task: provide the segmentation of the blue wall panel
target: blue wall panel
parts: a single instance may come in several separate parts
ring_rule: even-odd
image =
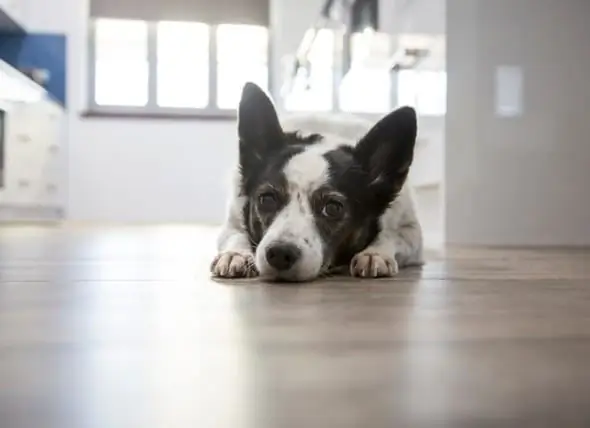
[[[67,44],[65,35],[54,34],[33,33],[22,35],[7,33],[0,33],[0,58],[17,69],[46,69],[49,73],[49,78],[45,86],[51,97],[64,106],[66,106],[67,95],[66,90],[67,74],[66,70],[67,58]]]

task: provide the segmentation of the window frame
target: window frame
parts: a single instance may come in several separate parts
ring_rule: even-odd
[[[148,77],[148,103],[144,106],[127,106],[101,105],[96,102],[96,24],[99,17],[94,17],[89,20],[87,55],[87,92],[88,96],[87,105],[88,109],[84,116],[168,118],[235,120],[237,116],[237,108],[218,108],[217,103],[218,68],[217,47],[217,26],[229,23],[208,24],[209,41],[208,82],[208,104],[204,107],[162,107],[157,104],[158,65],[157,60],[158,21],[141,21],[147,23],[147,46],[149,70]],[[266,27],[267,35],[267,84],[270,92],[272,86],[272,53],[271,32],[270,28]]]

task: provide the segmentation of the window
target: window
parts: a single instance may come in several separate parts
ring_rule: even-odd
[[[268,33],[266,28],[258,26],[224,24],[217,27],[217,68],[218,72],[217,87],[217,107],[224,109],[235,109],[238,104],[242,88],[246,81],[252,81],[268,91]]]
[[[339,89],[339,100],[341,110],[349,112],[378,113],[385,113],[390,110],[392,97],[391,88],[391,78],[389,67],[391,44],[391,37],[387,34],[374,32],[366,29],[363,33],[355,33],[351,38],[351,68],[344,78]]]
[[[291,89],[285,99],[285,109],[293,111],[330,111],[333,107],[334,57],[334,45],[335,39],[333,31],[326,29],[322,29],[317,32],[316,38],[312,41],[314,34],[314,30],[309,30],[304,37],[312,42],[307,58],[308,62],[308,66],[299,68],[293,79]]]
[[[148,28],[146,23],[141,21],[130,21],[101,19],[96,21],[95,30],[95,77],[94,86],[95,100],[98,105],[127,106],[145,106],[148,101],[148,79],[149,71],[147,41],[148,37]]]
[[[223,24],[213,26],[205,23],[164,21],[156,22],[104,19],[95,19],[93,29],[93,49],[90,56],[91,76],[91,107],[99,111],[145,113],[200,113],[232,116],[235,112],[243,85],[248,80],[255,82],[264,88],[268,89],[268,30],[263,26]]]
[[[289,111],[328,111],[339,110],[354,113],[382,114],[388,112],[392,106],[392,79],[390,70],[392,38],[390,34],[376,32],[370,29],[351,35],[350,42],[350,67],[340,81],[341,64],[335,61],[337,55],[341,53],[337,45],[337,37],[345,37],[343,33],[327,29],[317,30],[308,30],[301,44],[303,50],[308,47],[307,61],[298,68],[294,76],[290,77],[291,69],[285,67],[286,73],[291,80],[284,88],[284,106]]]
[[[158,22],[157,27],[157,105],[163,107],[205,108],[209,100],[209,26],[201,23]]]
[[[403,70],[398,73],[398,105],[409,105],[415,107],[419,114],[429,116],[442,116],[446,114],[446,71],[422,70]]]

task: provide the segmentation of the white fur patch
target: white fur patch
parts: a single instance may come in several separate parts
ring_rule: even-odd
[[[296,197],[288,203],[277,216],[265,234],[256,251],[255,261],[261,275],[265,276],[278,277],[282,279],[303,281],[315,278],[321,270],[323,262],[323,251],[322,242],[315,225],[313,215],[307,201],[299,202]],[[269,264],[266,258],[266,252],[269,247],[280,242],[291,243],[301,250],[301,257],[288,272],[276,272]]]
[[[288,161],[284,169],[285,176],[290,187],[295,191],[301,191],[309,193],[323,185],[328,181],[329,164],[323,156],[324,151],[320,150],[323,144],[319,144],[318,147],[311,147],[301,153],[296,155]]]
[[[285,166],[284,171],[289,193],[289,202],[279,213],[265,234],[256,251],[256,262],[261,274],[273,276],[277,274],[266,260],[266,252],[269,247],[278,242],[291,243],[301,250],[301,257],[290,271],[279,273],[283,279],[294,280],[304,280],[311,279],[317,276],[323,264],[323,245],[319,232],[316,227],[311,205],[310,198],[313,193],[328,182],[329,176],[329,164],[322,155],[331,148],[322,144],[317,144],[291,158]]]

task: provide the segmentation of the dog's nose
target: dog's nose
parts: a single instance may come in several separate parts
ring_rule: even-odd
[[[290,269],[297,261],[301,255],[301,250],[293,244],[283,243],[279,243],[273,245],[266,250],[266,258],[269,264],[274,268],[280,271],[284,271]]]

